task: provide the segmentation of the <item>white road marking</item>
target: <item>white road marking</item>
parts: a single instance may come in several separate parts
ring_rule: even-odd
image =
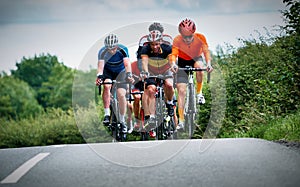
[[[60,145],[52,145],[52,147],[65,147],[67,145],[62,144]]]
[[[29,160],[23,164],[9,175],[3,180],[1,182],[2,184],[9,183],[17,183],[20,178],[24,175],[33,167],[40,161],[50,154],[51,153],[39,153],[34,157]]]

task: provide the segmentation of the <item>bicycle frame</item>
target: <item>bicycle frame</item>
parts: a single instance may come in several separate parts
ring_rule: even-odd
[[[104,82],[99,85],[99,95],[101,95],[101,85],[107,84],[111,84],[112,85],[111,89],[110,102],[110,111],[111,113],[110,118],[110,122],[109,129],[111,130],[113,139],[113,142],[120,141],[125,141],[125,136],[122,130],[122,125],[120,122],[120,113],[119,102],[117,98],[117,84],[129,84],[126,82],[121,82],[114,80],[111,82]]]
[[[188,130],[188,137],[191,138],[193,137],[194,127],[196,119],[197,110],[196,101],[195,87],[194,82],[194,72],[197,71],[206,71],[206,69],[200,68],[195,68],[188,66],[184,67],[186,68],[179,68],[179,70],[182,70],[187,72],[188,76],[187,91],[186,95],[184,108],[185,124],[185,131]],[[208,72],[208,83],[210,79]]]
[[[156,80],[156,89],[157,91],[155,95],[156,101],[155,100],[156,110],[155,120],[156,122],[156,129],[155,127],[156,133],[156,140],[160,140],[165,139],[169,136],[172,136],[175,131],[174,119],[174,115],[173,117],[168,116],[166,109],[166,106],[164,98],[164,91],[163,86],[165,79],[169,78],[173,78],[173,76],[169,75],[158,75],[154,76],[150,76],[147,78],[155,78]]]
[[[144,91],[135,92],[131,92],[130,90],[129,95],[135,95],[139,94],[141,95],[140,102],[141,102],[140,105],[141,109],[140,107],[140,120],[139,125],[140,123],[139,130],[141,136],[141,140],[143,141],[148,139],[148,135],[144,128],[144,114],[142,102],[142,98]],[[132,103],[130,102],[135,100],[130,97],[129,100],[130,103]]]

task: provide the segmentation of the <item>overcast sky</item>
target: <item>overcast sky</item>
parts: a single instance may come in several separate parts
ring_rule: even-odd
[[[96,65],[97,61],[97,54],[93,55],[102,45],[102,41],[106,34],[115,31],[120,34],[119,41],[129,46],[131,59],[135,59],[136,46],[140,37],[140,33],[147,33],[148,24],[154,21],[162,22],[165,26],[166,33],[170,34],[174,37],[177,33],[177,25],[183,18],[188,17],[194,20],[197,26],[197,32],[203,33],[207,38],[211,50],[214,51],[218,45],[222,46],[226,43],[238,45],[237,38],[250,38],[251,33],[255,35],[255,29],[263,33],[265,26],[270,32],[275,25],[284,25],[282,15],[279,11],[285,9],[285,5],[279,0],[160,0],[62,0],[0,0],[0,52],[1,56],[0,67],[0,71],[4,71],[8,72],[12,69],[16,69],[15,64],[21,61],[23,56],[28,58],[43,53],[49,53],[56,56],[66,65],[73,68],[78,68],[87,54],[91,55],[90,63]],[[93,47],[97,50],[90,51]]]

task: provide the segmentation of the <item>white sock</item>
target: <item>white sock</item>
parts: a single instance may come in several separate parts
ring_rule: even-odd
[[[105,117],[106,116],[110,116],[110,109],[108,108],[104,108]]]
[[[125,115],[120,115],[120,122],[125,122]]]
[[[173,105],[173,100],[169,101],[168,99],[167,104],[169,104]]]

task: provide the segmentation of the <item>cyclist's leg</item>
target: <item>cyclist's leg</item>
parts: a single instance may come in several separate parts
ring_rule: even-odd
[[[156,100],[155,95],[156,90],[156,86],[154,85],[149,85],[145,91],[147,100],[146,101],[146,105],[144,105],[145,108],[143,109],[146,109],[147,113],[145,113],[145,127],[147,131],[153,129],[155,126],[155,120],[156,108],[155,104]]]
[[[117,84],[117,97],[119,104],[119,109],[118,107],[120,117],[119,120],[122,126],[122,132],[125,133],[127,132],[127,126],[126,124],[125,117],[127,109],[127,103],[126,94],[128,87],[128,85],[126,84]],[[119,81],[124,81],[126,76],[125,72],[121,72],[117,74],[116,80]]]
[[[184,108],[185,104],[186,88],[186,83],[177,83],[178,99],[177,98],[178,102],[178,108],[179,122],[181,125],[184,121]]]
[[[167,78],[164,83],[164,90],[166,101],[167,106],[168,110],[168,115],[172,116],[174,115],[173,102],[174,90],[173,83],[174,85],[173,80],[173,78]],[[172,72],[168,70],[165,74],[166,75],[172,75]]]
[[[164,92],[167,100],[169,101],[173,101],[174,90],[173,83],[173,78],[167,78],[164,83]],[[172,75],[172,73],[169,69],[166,73],[163,74],[165,75]]]
[[[187,91],[186,93],[188,78],[187,73],[183,71],[179,71],[177,75],[177,84],[178,99],[177,97],[178,105],[178,109],[179,125],[177,129],[179,129],[183,128],[184,122],[184,114],[185,98]]]
[[[139,94],[135,94],[137,95],[134,95],[134,99],[133,106],[134,117],[137,119],[140,119],[140,108],[141,108],[140,104],[141,96]]]
[[[154,116],[155,114],[155,95],[156,91],[155,80],[151,79],[147,79],[146,82],[144,94],[143,99],[143,104],[145,116]]]
[[[150,116],[155,116],[155,109],[156,111],[155,106],[155,97],[156,87],[155,85],[151,85],[149,86],[148,87],[149,91],[149,95],[147,96],[149,96],[148,100]]]
[[[121,117],[120,121],[123,122],[125,121],[125,117],[124,119],[127,110],[127,106],[126,93],[126,89],[122,88],[118,88],[117,90],[117,94],[119,105],[120,109],[119,107]]]
[[[154,128],[155,128],[155,116],[156,110],[155,105],[156,97],[155,99],[156,87],[156,83],[154,79],[146,79],[145,90],[144,89],[143,102],[142,100],[144,110],[145,122],[145,130],[148,131]]]
[[[129,128],[128,130],[128,133],[131,133],[133,130],[133,122],[132,115],[134,111],[133,105],[134,104],[128,101],[127,102],[127,119],[126,122],[127,120],[126,124],[127,122]],[[129,97],[131,97],[130,95]]]
[[[103,123],[104,125],[108,125],[109,124],[110,116],[110,96],[111,92],[110,92],[112,85],[110,84],[104,84],[103,87],[103,91],[102,98],[104,106],[104,118]],[[112,80],[111,74],[109,73],[110,71],[106,69],[104,69],[104,82],[111,82]]]
[[[140,94],[136,94],[132,96],[134,97],[133,105],[133,110],[135,121],[134,128],[137,129],[140,127],[140,122],[141,118],[140,114],[141,108],[140,103],[141,99],[141,95]],[[135,88],[131,91],[134,93],[135,92],[139,92],[141,91],[137,88]]]
[[[177,74],[177,82],[178,100],[178,104],[179,122],[179,129],[181,125],[182,128],[184,124],[184,113],[185,99],[188,80],[188,72],[180,70],[179,70]],[[189,60],[181,59],[183,58],[178,58],[178,66],[180,67],[191,66],[191,67],[193,66],[195,62],[193,59]]]
[[[174,116],[174,120],[175,130],[178,124],[178,117],[176,113],[177,107],[177,100],[174,94],[173,105],[173,107],[175,112]],[[176,103],[175,101],[176,99]]]
[[[196,92],[198,103],[203,104],[205,103],[205,101],[204,97],[202,93],[203,84],[203,80],[204,72],[202,71],[197,71],[196,74],[196,82],[197,80],[196,88]],[[203,68],[203,63],[201,61],[197,61],[194,63],[194,67],[197,68]]]

